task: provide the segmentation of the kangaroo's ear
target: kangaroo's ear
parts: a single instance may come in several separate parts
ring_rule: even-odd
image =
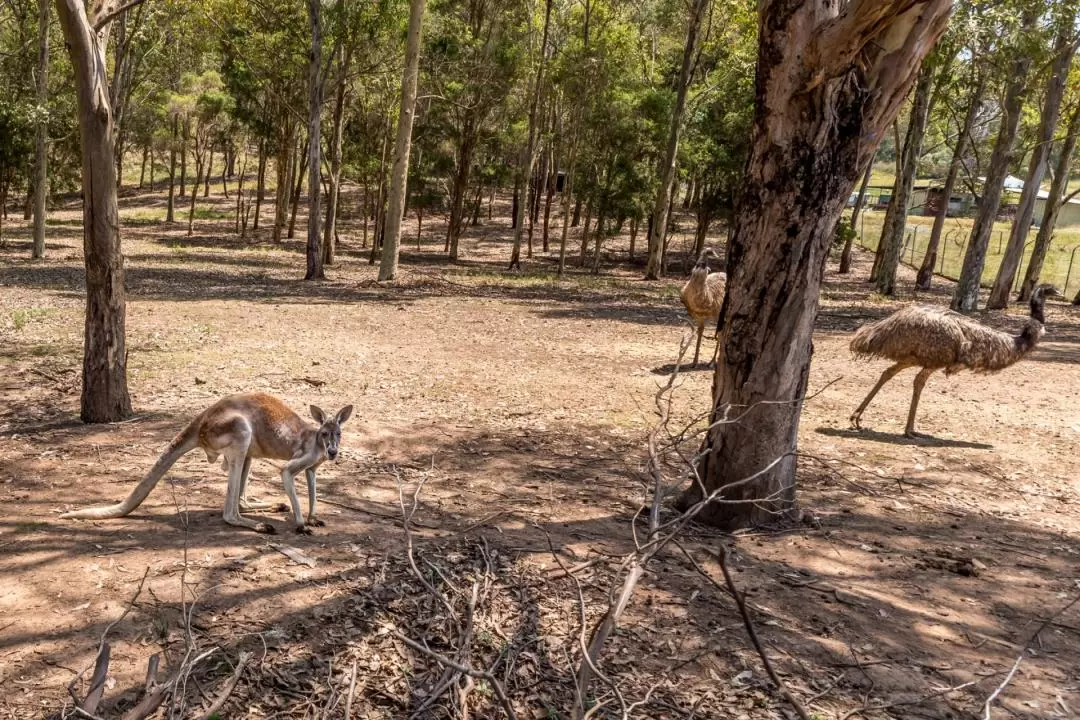
[[[314,405],[310,405],[310,411],[311,415],[317,422],[321,424],[326,421],[326,417],[324,411]]]
[[[342,424],[351,417],[353,409],[353,405],[347,405],[340,410],[336,415],[335,420],[338,425]]]

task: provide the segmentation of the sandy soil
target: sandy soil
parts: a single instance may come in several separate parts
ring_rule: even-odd
[[[508,679],[520,717],[567,717],[568,649],[577,633],[576,586],[555,572],[548,539],[567,565],[595,561],[579,573],[592,618],[622,554],[633,548],[631,521],[641,502],[645,437],[655,418],[652,402],[688,326],[677,298],[680,279],[645,285],[627,260],[625,238],[612,245],[602,275],[551,279],[552,260],[539,251],[521,275],[502,272],[510,233],[499,222],[469,229],[460,266],[444,265],[439,221],[425,221],[423,251],[406,250],[400,284],[378,286],[354,221],[344,223],[342,256],[325,283],[304,283],[299,243],[239,242],[225,219],[196,220],[196,235],[153,221],[161,212],[161,195],[131,195],[122,200],[127,261],[129,372],[136,417],[112,426],[84,426],[77,419],[83,304],[79,212],[69,208],[52,216],[47,261],[32,264],[22,221],[9,220],[0,268],[0,501],[0,718],[45,717],[71,706],[66,685],[92,662],[103,632],[131,606],[109,633],[113,657],[101,712],[110,717],[136,701],[149,655],[163,653],[162,670],[179,665],[189,647],[222,647],[187,690],[189,709],[208,704],[242,649],[256,653],[221,717],[340,717],[352,666],[361,674],[352,713],[358,717],[405,717],[417,709],[438,669],[386,634],[386,621],[412,631],[439,610],[415,600],[404,558],[397,483],[425,481],[414,523],[418,556],[470,569],[448,580],[468,584],[482,566],[492,586],[483,627],[500,636],[541,638],[550,652]],[[1022,652],[1024,658],[993,717],[1080,717],[1080,604],[1058,616],[1024,649],[1040,624],[1080,592],[1080,308],[1050,306],[1047,338],[1029,359],[996,376],[934,376],[922,398],[919,426],[932,440],[902,438],[912,372],[888,385],[864,416],[865,432],[849,432],[847,418],[887,363],[852,361],[846,345],[854,328],[899,306],[868,294],[864,256],[850,279],[829,274],[815,340],[811,393],[836,380],[806,405],[801,427],[800,500],[814,522],[723,537],[695,527],[684,546],[715,580],[721,575],[710,549],[727,542],[769,655],[795,692],[819,718],[841,718],[860,707],[890,704],[867,717],[973,717]],[[283,532],[273,538],[230,528],[220,520],[225,475],[197,453],[189,454],[130,518],[96,522],[61,521],[59,511],[121,499],[188,418],[225,393],[255,390],[276,393],[294,407],[355,405],[340,461],[319,471],[325,526],[308,538],[288,533],[284,516],[269,517]],[[650,566],[603,666],[633,700],[658,687],[634,717],[785,717],[784,701],[771,690],[729,595],[703,579],[681,552],[672,548]],[[706,409],[711,376],[703,367],[683,374],[675,398],[676,420],[688,421]],[[284,499],[273,467],[255,465],[255,494]],[[1018,328],[1020,309],[983,318],[1002,330]],[[489,687],[472,701],[479,716],[495,716]],[[948,289],[940,283],[930,302],[944,303]],[[446,702],[424,716],[446,717]]]

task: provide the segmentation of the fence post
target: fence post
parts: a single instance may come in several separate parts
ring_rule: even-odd
[[[1068,267],[1064,286],[1062,290],[1063,294],[1068,295],[1068,290],[1073,264],[1077,250],[1080,250],[1080,245],[1074,247],[1070,255],[1070,261]]]

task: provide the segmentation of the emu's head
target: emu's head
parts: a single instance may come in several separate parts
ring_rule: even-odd
[[[710,247],[706,247],[701,252],[694,269],[701,269],[703,268],[707,270],[709,266],[708,263],[709,259],[719,260],[718,254]]]
[[[1040,284],[1034,288],[1030,301],[1030,307],[1031,317],[1045,324],[1044,306],[1046,297],[1062,297],[1062,293],[1057,290],[1053,285],[1047,284]]]

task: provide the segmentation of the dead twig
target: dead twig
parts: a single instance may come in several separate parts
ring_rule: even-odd
[[[228,698],[235,688],[241,676],[252,657],[252,653],[241,652],[232,675],[207,710],[202,716],[202,720],[210,720],[221,710]]]
[[[1043,621],[1022,647],[1012,667],[1002,682],[991,694],[984,703],[984,711],[983,716],[984,720],[991,720],[991,707],[993,703],[1011,681],[1018,669],[1028,649],[1037,639],[1043,630],[1067,610],[1080,601],[1080,594],[1077,594],[1074,598]]]
[[[811,716],[775,671],[760,642],[742,596],[737,589],[733,579],[727,567],[728,552],[726,546],[721,545],[721,551],[712,553],[719,563],[728,588],[738,607],[748,634],[757,652],[761,659],[767,673],[780,692],[793,708],[802,720],[811,720]]]

